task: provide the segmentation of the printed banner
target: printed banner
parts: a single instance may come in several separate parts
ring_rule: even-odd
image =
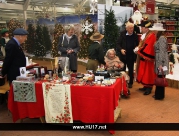
[[[146,14],[154,14],[155,12],[155,0],[146,0]]]
[[[70,85],[57,84],[45,82],[45,83],[42,84],[43,88],[44,105],[45,109],[45,118],[47,123],[73,123],[72,113],[71,98],[71,94]]]

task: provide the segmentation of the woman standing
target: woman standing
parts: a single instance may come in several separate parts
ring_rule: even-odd
[[[168,45],[166,37],[165,38],[164,33],[165,29],[163,29],[163,24],[159,23],[154,23],[154,26],[152,28],[148,28],[153,31],[154,31],[155,34],[156,32],[156,36],[157,40],[154,46],[155,50],[155,72],[159,78],[162,78],[163,76],[165,77],[167,73],[168,75],[169,62],[167,48],[168,50]],[[165,87],[157,86],[156,85],[155,95],[152,97],[156,99],[154,100],[160,100],[164,99],[165,95]]]
[[[80,47],[77,36],[74,33],[74,25],[68,25],[66,26],[65,27],[65,34],[64,34],[60,37],[58,45],[59,49],[60,52],[62,57],[69,57],[69,60],[70,64],[69,69],[73,72],[77,72],[77,54],[80,49]]]

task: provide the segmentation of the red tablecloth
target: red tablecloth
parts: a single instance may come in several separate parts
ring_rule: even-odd
[[[79,120],[85,123],[114,123],[114,110],[118,105],[118,101],[122,87],[122,79],[117,79],[115,83],[111,86],[107,87],[91,86],[93,87],[85,86],[71,86],[71,96],[72,108],[73,120]],[[15,102],[14,99],[13,89],[12,85],[9,94],[8,103],[8,107],[12,114],[13,122],[15,122],[19,119],[22,119],[27,117],[30,118],[34,118],[41,117],[45,116],[44,105],[42,86],[42,81],[41,83],[40,81],[35,83],[36,93],[36,102]]]

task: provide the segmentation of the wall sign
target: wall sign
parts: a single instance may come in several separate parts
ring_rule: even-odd
[[[154,14],[155,12],[155,0],[146,0],[146,14]]]

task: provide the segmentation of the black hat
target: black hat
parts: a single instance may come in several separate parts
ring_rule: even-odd
[[[13,32],[14,35],[28,35],[29,34],[25,29],[21,28],[16,28]]]
[[[139,23],[138,26],[144,27],[147,28],[151,28],[152,26],[151,22],[147,21],[142,21],[140,25]]]

